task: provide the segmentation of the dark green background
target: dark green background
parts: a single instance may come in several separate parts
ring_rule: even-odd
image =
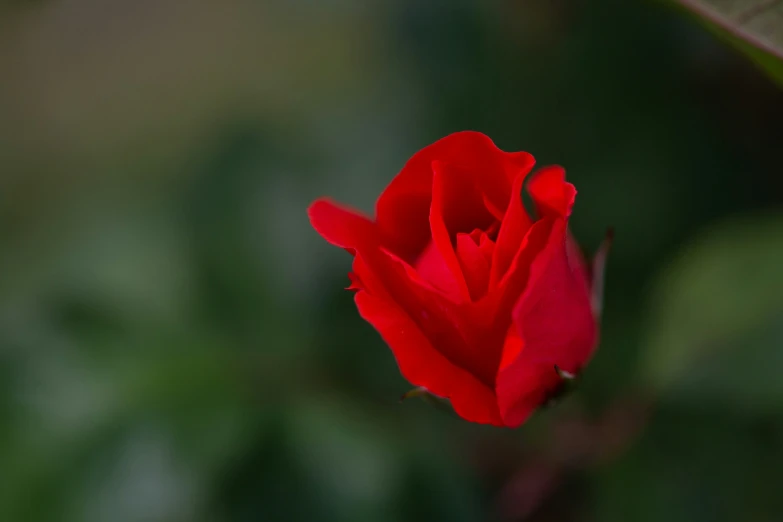
[[[209,0],[140,2],[39,0],[0,3],[0,521],[159,522],[332,521],[336,522],[497,521],[775,521],[783,519],[783,269],[783,95],[767,77],[688,19],[658,3],[564,0],[501,1]],[[347,285],[350,256],[326,244],[308,225],[305,208],[324,193],[368,211],[381,191],[415,150],[462,128],[484,131],[504,150],[528,150],[542,163],[562,163],[579,191],[571,228],[587,248],[596,248],[609,224],[618,233],[608,268],[603,342],[575,394],[516,431],[469,425],[417,401],[397,402],[409,388],[377,334],[357,316]]]

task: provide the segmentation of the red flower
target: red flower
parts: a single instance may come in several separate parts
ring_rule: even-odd
[[[576,193],[559,166],[542,167],[527,184],[539,219],[533,220],[522,205],[522,186],[535,161],[527,152],[506,153],[498,149],[488,137],[478,132],[459,132],[442,139],[415,154],[377,200],[375,220],[322,198],[308,208],[312,226],[329,242],[354,254],[350,289],[356,290],[355,301],[361,316],[376,328],[393,352],[404,378],[435,395],[449,399],[455,411],[468,421],[513,427],[519,426],[560,387],[564,374],[576,374],[588,361],[597,343],[597,312],[591,302],[591,272],[567,228]]]

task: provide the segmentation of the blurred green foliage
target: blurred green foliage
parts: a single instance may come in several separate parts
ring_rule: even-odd
[[[783,86],[783,7],[777,0],[675,0],[679,5],[690,13],[716,35],[735,47]]]
[[[778,374],[783,363],[783,234],[780,154],[783,96],[773,83],[681,15],[655,5],[618,1],[566,1],[304,2],[198,1],[120,2],[42,0],[0,4],[0,519],[17,522],[472,521],[776,521],[783,511],[778,475],[783,463],[783,391]],[[460,128],[482,130],[506,150],[529,150],[543,163],[562,163],[579,191],[572,227],[588,248],[597,246],[608,224],[618,233],[608,268],[602,344],[574,394],[516,431],[469,425],[417,401],[397,401],[409,388],[379,337],[356,313],[346,286],[350,257],[324,243],[310,228],[304,211],[311,200],[325,193],[369,211],[376,197],[412,152]]]
[[[699,240],[684,250],[656,286],[658,292],[655,309],[650,315],[651,333],[648,338],[644,368],[650,375],[651,384],[661,392],[676,392],[677,401],[708,402],[716,400],[725,407],[736,406],[740,411],[772,414],[783,406],[783,382],[777,375],[783,361],[783,278],[780,271],[783,265],[783,218],[779,215],[766,213],[731,219],[728,223],[716,226],[700,234]]]

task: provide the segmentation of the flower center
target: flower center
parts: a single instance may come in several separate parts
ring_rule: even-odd
[[[476,301],[486,294],[489,280],[490,270],[495,243],[491,238],[490,234],[497,234],[494,226],[488,231],[476,229],[469,233],[456,233],[454,250],[469,290],[472,301]],[[424,279],[450,297],[459,299],[459,290],[453,274],[446,264],[441,253],[431,241],[416,261],[414,267]]]

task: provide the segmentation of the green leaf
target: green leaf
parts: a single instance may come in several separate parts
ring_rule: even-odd
[[[676,0],[679,4],[702,20],[710,31],[714,33],[720,38],[730,42],[757,65],[763,69],[777,82],[783,85],[783,3],[779,0]]]
[[[643,367],[644,382],[660,394],[680,401],[705,404],[717,401],[722,405],[755,412],[783,411],[783,381],[778,377],[783,359],[783,215],[766,215],[718,225],[688,247],[664,273],[656,288]]]

